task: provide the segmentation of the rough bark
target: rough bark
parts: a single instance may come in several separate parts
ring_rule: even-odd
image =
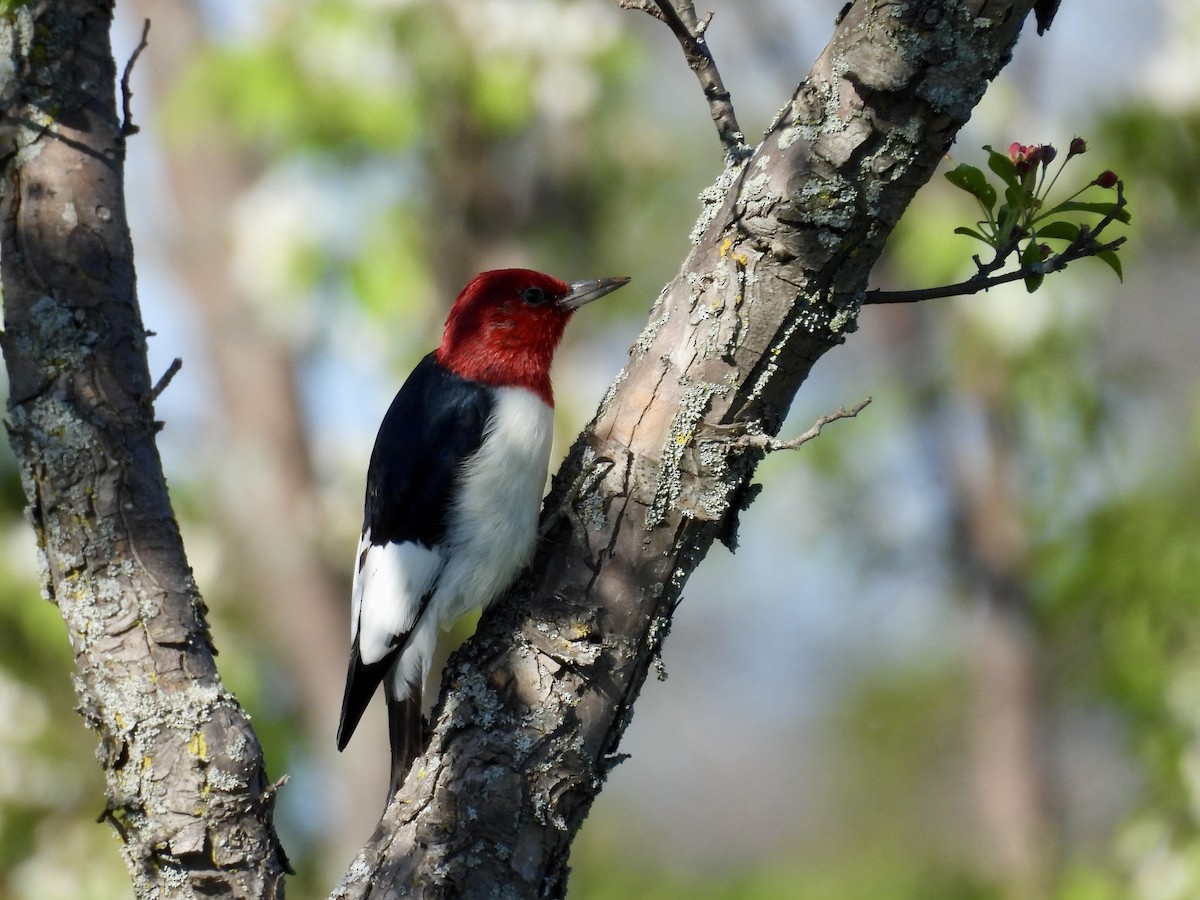
[[[124,133],[114,96],[115,72],[109,41],[112,4],[101,0],[37,0],[0,20],[0,152],[5,163],[0,202],[0,258],[5,312],[3,348],[10,381],[9,434],[18,459],[40,552],[43,591],[60,608],[75,656],[80,713],[102,738],[97,754],[106,776],[106,817],[119,835],[137,896],[281,897],[286,860],[270,823],[274,789],[266,776],[260,747],[244,712],[222,684],[215,669],[203,603],[187,563],[154,443],[153,401],[123,196]]]
[[[237,284],[230,267],[233,249],[229,222],[236,198],[248,190],[263,168],[226,130],[212,127],[167,146],[164,162],[174,205],[186,230],[169,240],[172,262],[198,320],[219,393],[220,420],[216,432],[224,452],[214,485],[226,556],[243,579],[280,664],[286,665],[304,716],[306,738],[319,767],[332,767],[338,762],[332,733],[340,708],[348,642],[348,579],[329,565],[321,539],[328,537],[301,407],[292,340],[278,327],[272,328]],[[200,11],[195,0],[135,0],[133,12],[156,23],[149,46],[138,62],[139,72],[148,74],[149,90],[139,89],[137,99],[159,103],[205,46]],[[322,845],[339,866],[353,854],[378,813],[381,791],[378,774],[387,766],[387,738],[380,722],[375,743],[365,740],[353,750],[364,764],[342,767],[336,807],[328,814],[334,836]]]
[[[627,365],[557,477],[546,506],[545,533],[532,573],[482,620],[478,634],[450,665],[430,744],[335,895],[341,897],[557,897],[565,892],[569,846],[610,768],[618,761],[617,745],[641,686],[665,636],[685,581],[716,538],[732,540],[738,512],[754,493],[750,480],[759,457],[734,444],[741,433],[776,433],[795,393],[817,359],[852,331],[868,275],[900,213],[931,174],[988,84],[1007,60],[1032,2],[857,0],[839,24],[834,38],[748,161],[730,166],[709,192],[690,256],[655,305]]]

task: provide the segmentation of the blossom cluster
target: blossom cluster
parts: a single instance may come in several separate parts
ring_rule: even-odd
[[[1013,142],[1008,149],[1008,156],[1019,175],[1024,176],[1034,171],[1039,164],[1045,169],[1058,155],[1057,149],[1052,144],[1029,145]],[[1114,188],[1119,178],[1112,170],[1104,170],[1090,184],[1109,189]],[[1087,152],[1087,144],[1083,138],[1075,137],[1069,144],[1067,160]]]
[[[976,198],[982,217],[971,225],[953,229],[993,248],[994,260],[980,264],[981,271],[992,272],[1014,253],[1018,257],[1027,289],[1036,290],[1046,272],[1055,270],[1081,255],[1093,255],[1110,266],[1120,277],[1121,267],[1115,252],[1117,244],[1099,245],[1095,236],[1114,221],[1127,224],[1130,220],[1117,174],[1107,169],[1060,201],[1050,199],[1068,161],[1089,151],[1085,140],[1076,136],[1069,144],[1064,159],[1052,144],[1009,144],[1006,154],[987,146],[987,169],[1000,179],[998,185],[979,167],[962,163],[945,175],[948,181]],[[1094,201],[1081,196],[1091,188],[1117,189],[1116,200]],[[1080,221],[1080,217],[1099,216],[1099,222]],[[1055,159],[1060,163],[1051,171]],[[1061,247],[1056,253],[1054,241]]]

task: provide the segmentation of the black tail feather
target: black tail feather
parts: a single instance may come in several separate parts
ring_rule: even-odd
[[[337,737],[337,746],[339,751],[344,750],[359,722],[372,696],[385,676],[394,659],[395,654],[391,653],[378,663],[364,665],[360,659],[357,639],[352,646]]]
[[[403,700],[395,700],[385,685],[388,696],[389,735],[391,751],[391,770],[388,794],[389,803],[400,788],[413,762],[423,751],[425,742],[424,723],[421,711],[422,703],[422,693],[420,685],[410,685],[409,695]]]

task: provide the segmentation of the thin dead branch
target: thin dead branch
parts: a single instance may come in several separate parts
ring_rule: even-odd
[[[873,401],[869,395],[850,409],[841,406],[833,412],[820,416],[808,430],[793,438],[781,441],[766,434],[744,434],[731,442],[734,447],[760,450],[767,453],[783,450],[793,450],[818,437],[826,425],[838,420],[855,417]]]
[[[710,108],[710,112],[727,155],[735,161],[743,160],[750,152],[737,120],[730,93],[725,87],[717,66],[703,36],[712,18],[712,12],[702,18],[698,17],[691,0],[678,0],[674,4],[668,0],[617,0],[622,9],[634,9],[646,12],[667,25],[675,36],[683,50],[687,62],[699,81]]]
[[[182,368],[182,359],[177,357],[173,361],[151,390],[151,400],[157,400],[169,385],[175,376]]]

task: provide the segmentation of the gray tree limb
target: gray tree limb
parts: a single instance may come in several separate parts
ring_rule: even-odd
[[[478,632],[448,667],[430,744],[336,892],[336,897],[559,897],[565,892],[570,844],[612,766],[636,696],[668,630],[684,584],[715,538],[732,542],[738,513],[754,492],[750,480],[761,454],[736,445],[741,433],[774,435],[814,362],[852,333],[870,271],[905,207],[928,178],[1013,48],[1033,0],[916,0],[905,2],[856,1],[841,19],[833,39],[749,159],[730,164],[707,195],[690,254],[656,303],[626,366],[557,476],[545,509],[544,539],[530,575],[484,616]]]
[[[104,0],[36,0],[0,19],[0,192],[0,261],[5,313],[3,348],[10,384],[8,432],[18,460],[40,551],[43,592],[60,609],[74,653],[81,715],[100,736],[98,756],[106,777],[105,817],[120,837],[137,897],[280,897],[287,862],[270,822],[275,786],[268,782],[258,741],[243,710],[222,684],[214,664],[202,599],[193,580],[171,508],[153,436],[157,430],[123,196],[124,135],[114,95],[116,75],[109,40],[113,4]]]

